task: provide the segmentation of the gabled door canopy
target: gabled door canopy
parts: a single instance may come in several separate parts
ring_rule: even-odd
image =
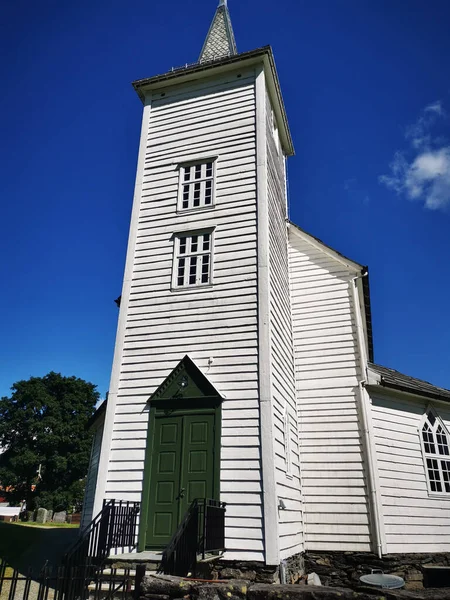
[[[182,401],[191,399],[214,400],[220,402],[224,399],[222,395],[197,366],[188,355],[184,357],[150,397],[148,402],[152,404],[157,404],[161,402],[174,401]]]

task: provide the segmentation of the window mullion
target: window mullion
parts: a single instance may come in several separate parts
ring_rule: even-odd
[[[439,472],[439,476],[441,485],[442,492],[445,493],[445,483],[443,474],[442,469],[442,461],[440,457],[439,456],[441,455],[438,455],[437,460]]]

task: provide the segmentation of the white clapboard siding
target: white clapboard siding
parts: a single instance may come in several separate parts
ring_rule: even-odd
[[[421,419],[429,404],[428,400],[410,399],[378,390],[370,392],[372,404],[372,417],[375,440],[387,553],[450,552],[450,497],[430,497],[428,492],[425,468],[421,449],[420,434]],[[436,405],[435,409],[448,429],[450,428],[450,409]]]
[[[278,500],[282,500],[287,508],[278,511],[279,517],[280,555],[282,559],[303,551],[302,504],[299,465],[298,434],[296,407],[294,357],[289,280],[289,263],[286,218],[286,191],[284,158],[279,141],[274,139],[271,104],[268,95],[266,99],[267,159],[267,184],[269,231],[270,328],[271,338],[271,370],[275,460],[275,476]],[[285,414],[288,410],[290,417],[290,431],[285,430]],[[290,472],[287,472],[288,459],[291,465]],[[286,436],[289,436],[290,443],[287,447]],[[286,457],[290,450],[290,458]]]
[[[141,500],[148,419],[147,399],[187,353],[223,396],[221,468],[221,499],[227,502],[227,558],[263,560],[263,542],[258,395],[257,278],[255,99],[255,78],[253,70],[230,73],[216,78],[153,91],[148,127],[139,218],[132,251],[133,271],[129,296],[123,304],[128,306],[124,341],[119,353],[117,402],[105,496],[135,500]],[[173,233],[193,230],[202,227],[214,227],[214,285],[210,288],[171,291],[173,251]],[[178,163],[199,158],[216,157],[215,206],[211,209],[183,213],[177,212],[179,177]]]
[[[83,504],[83,509],[80,527],[81,530],[86,527],[95,516],[93,513],[95,491],[97,480],[98,470],[104,423],[104,415],[98,419],[98,421],[95,426],[92,443],[90,459]]]
[[[349,281],[356,275],[356,270],[340,261],[292,225],[289,231],[289,259],[297,393],[305,539],[305,550],[371,551],[367,491],[357,405],[356,390],[361,373],[357,349],[354,309]]]

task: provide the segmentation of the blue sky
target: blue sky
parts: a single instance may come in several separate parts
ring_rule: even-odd
[[[0,395],[6,394],[14,381],[53,370],[93,381],[103,395],[108,389],[118,311],[113,300],[120,294],[133,190],[142,107],[129,82],[196,60],[216,6],[215,0],[198,0],[194,3],[102,0],[69,2],[17,0],[3,5],[0,42],[2,92],[0,96],[0,196],[1,200]],[[450,3],[446,0],[395,2],[391,0],[278,0],[228,0],[239,51],[246,51],[269,43],[273,46],[297,154],[289,162],[291,219],[347,256],[370,267],[376,361],[450,388],[449,258],[450,254],[450,87],[448,78]]]

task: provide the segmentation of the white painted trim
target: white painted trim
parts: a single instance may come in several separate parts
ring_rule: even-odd
[[[178,165],[177,169],[179,173],[178,188],[177,213],[181,215],[188,214],[195,212],[211,210],[215,210],[216,198],[217,164],[217,159],[213,159],[199,160],[197,157],[195,160],[187,161]],[[188,182],[183,181],[183,176],[186,168],[200,164],[201,165],[207,164],[208,162],[212,162],[212,177],[208,178],[204,178],[199,181],[201,182],[211,180],[211,204],[204,204],[197,207],[190,207],[186,209],[182,207],[183,199],[184,186],[187,182],[190,186],[198,182],[194,179]]]
[[[270,307],[269,246],[269,226],[267,180],[266,106],[266,85],[264,69],[262,65],[256,70],[256,112],[257,210],[258,254],[258,325],[260,424],[263,503],[265,560],[267,565],[276,565],[280,564],[279,532],[275,474],[275,461],[271,389]]]
[[[175,170],[180,167],[187,165],[191,163],[211,161],[215,161],[219,158],[219,154],[203,153],[199,152],[193,159],[192,155],[188,156],[186,155],[172,159],[167,165],[176,167]]]
[[[344,266],[353,270],[359,274],[361,271],[362,265],[355,262],[342,256],[336,251],[329,247],[306,232],[305,232],[293,223],[289,223],[290,229],[294,233],[304,241],[305,241],[317,249],[323,252],[330,257]]]
[[[126,324],[133,271],[135,244],[138,226],[147,143],[151,109],[151,96],[147,96],[145,102],[142,121],[133,203],[128,242],[127,253],[122,291],[121,305],[119,315],[114,355],[102,441],[93,511],[94,518],[101,510],[106,488],[110,453],[120,375],[122,357],[126,328]]]
[[[365,387],[368,358],[365,341],[365,336],[358,291],[358,277],[350,281],[356,324],[356,333],[361,370],[363,379],[359,382],[358,391],[362,438],[368,477],[368,491],[373,541],[373,552],[380,556],[387,553],[387,544],[384,526],[383,507],[378,473],[374,429],[372,419],[371,400],[368,392]]]
[[[196,289],[196,290],[213,287],[214,283],[214,234],[215,228],[213,227],[208,229],[199,231],[187,231],[175,233],[172,237],[173,245],[172,273],[171,286],[171,292],[175,292],[179,290]],[[195,254],[197,256],[201,256],[209,254],[209,281],[206,283],[198,283],[191,285],[177,285],[178,273],[178,260],[183,257],[179,252],[180,237],[190,238],[195,235],[199,236],[204,234],[210,234],[209,245],[209,252],[202,251]],[[190,258],[194,254],[188,253],[183,258]],[[200,272],[196,274],[196,277],[201,276],[201,262],[200,264]]]
[[[428,413],[431,412],[434,416],[436,421],[442,428],[447,437],[450,438],[449,432],[445,424],[434,407],[429,403],[426,407],[424,412],[420,420],[417,430],[420,442],[422,459],[423,463],[428,495],[432,499],[449,499],[450,493],[446,491],[444,481],[442,474],[442,467],[440,463],[438,467],[442,487],[444,488],[442,492],[432,491],[430,479],[426,462],[427,458],[434,459],[439,462],[443,460],[450,460],[448,455],[438,453],[434,454],[426,453],[425,450],[422,432],[423,427],[426,421],[428,421]],[[437,434],[433,431],[433,438]],[[432,425],[433,430],[436,429]]]
[[[257,55],[243,58],[238,56],[239,63],[233,61],[226,64],[205,66],[202,71],[194,69],[185,71],[179,70],[173,75],[169,73],[165,79],[159,78],[148,80],[137,88],[134,83],[135,89],[141,99],[145,91],[155,90],[155,95],[168,88],[178,86],[190,81],[196,82],[202,79],[210,77],[212,68],[217,76],[237,73],[239,75],[246,76],[250,67],[254,67],[258,73],[263,63],[265,71],[266,86],[278,123],[283,125],[279,129],[284,152],[288,157],[294,155],[294,149],[288,124],[286,112],[281,92],[279,80],[271,47],[265,47]]]
[[[424,402],[431,402],[448,409],[450,404],[448,400],[437,399],[422,395],[418,392],[416,393],[409,391],[400,390],[386,386],[381,383],[381,375],[374,371],[369,366],[368,369],[369,378],[366,387],[369,391],[378,396],[386,396],[390,398],[395,398],[400,400]]]

